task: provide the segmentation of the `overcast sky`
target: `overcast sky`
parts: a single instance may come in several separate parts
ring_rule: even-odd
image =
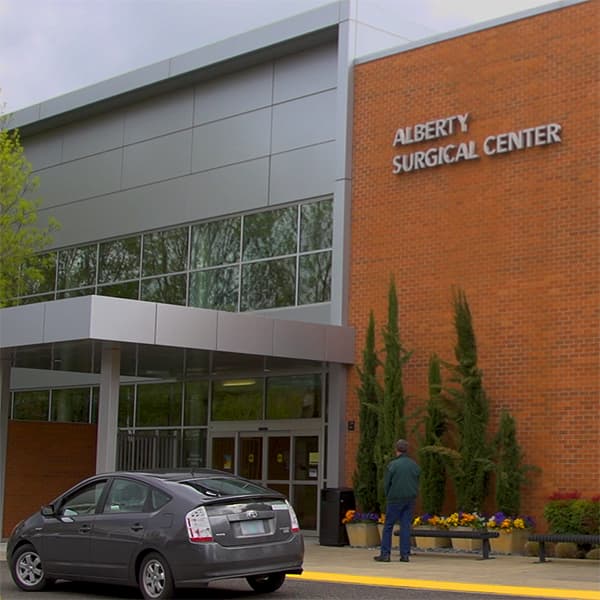
[[[3,112],[10,112],[126,72],[327,3],[332,0],[0,0],[0,106],[5,104]],[[435,34],[545,4],[548,0],[358,0],[376,9],[388,5],[408,23],[415,25],[415,31]]]

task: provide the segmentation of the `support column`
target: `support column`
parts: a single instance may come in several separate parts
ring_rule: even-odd
[[[102,347],[100,389],[99,397],[96,456],[96,473],[108,472],[115,470],[116,466],[118,424],[119,392],[120,376],[120,363],[121,353],[119,345],[106,345]]]
[[[0,538],[2,537],[4,512],[5,482],[7,452],[8,422],[10,406],[10,376],[11,364],[10,360],[7,356],[0,353]]]
[[[327,488],[333,488],[340,487],[344,481],[345,460],[347,455],[346,440],[346,416],[345,411],[346,407],[347,375],[347,368],[340,364],[330,364],[329,379],[328,433],[327,446]]]

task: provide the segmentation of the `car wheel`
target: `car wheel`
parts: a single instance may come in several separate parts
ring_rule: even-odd
[[[147,600],[160,600],[172,598],[174,591],[174,584],[170,569],[168,564],[164,557],[157,553],[150,553],[142,561],[139,572],[139,587],[143,597]]]
[[[285,573],[274,573],[270,574],[246,577],[248,583],[253,590],[260,593],[265,593],[274,592],[282,586],[285,580]]]
[[[45,588],[53,580],[48,579],[45,574],[41,558],[35,547],[29,544],[25,544],[17,549],[11,560],[10,569],[12,577],[17,586],[26,591],[39,591]]]

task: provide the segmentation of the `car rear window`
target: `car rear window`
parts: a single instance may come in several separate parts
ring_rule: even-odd
[[[241,479],[229,478],[220,478],[198,479],[183,481],[182,483],[195,489],[206,496],[218,497],[276,493],[259,485]]]

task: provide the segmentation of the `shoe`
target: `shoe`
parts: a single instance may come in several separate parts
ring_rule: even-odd
[[[390,562],[390,556],[382,555],[377,555],[379,556],[375,556],[373,559],[378,562]]]
[[[400,558],[400,562],[409,562],[409,557],[407,556],[401,556]]]

